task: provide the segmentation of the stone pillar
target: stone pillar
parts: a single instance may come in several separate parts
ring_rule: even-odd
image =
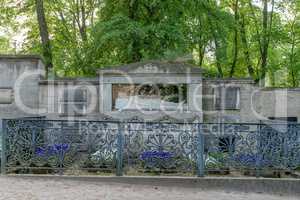
[[[202,83],[191,83],[187,85],[188,89],[187,95],[188,103],[188,108],[189,112],[191,112],[196,113],[199,117],[200,115],[202,121],[203,117],[202,100]]]
[[[100,85],[100,112],[102,113],[111,112],[112,110],[112,84],[110,83],[105,83]]]

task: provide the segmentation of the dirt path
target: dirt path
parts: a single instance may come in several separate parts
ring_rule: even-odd
[[[299,200],[300,198],[293,197],[273,196],[264,194],[240,193],[217,192],[213,191],[202,191],[197,189],[187,188],[162,187],[130,185],[124,184],[109,184],[92,182],[69,180],[36,179],[29,179],[9,177],[0,177],[0,200],[170,200],[180,200],[184,199],[189,200],[266,200]]]

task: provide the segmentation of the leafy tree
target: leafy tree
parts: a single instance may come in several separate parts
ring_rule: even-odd
[[[92,66],[99,66],[119,64],[124,63],[137,62],[146,59],[159,59],[169,57],[175,54],[187,53],[187,49],[184,32],[185,26],[183,19],[184,17],[184,4],[180,1],[176,0],[162,1],[154,1],[146,0],[140,1],[129,0],[117,2],[107,1],[99,12],[101,13],[99,20],[91,34],[91,40],[87,50],[87,58],[94,57],[94,61],[87,61],[89,70],[93,68]]]
[[[0,16],[0,30],[4,29],[11,33],[26,32],[27,37],[22,46],[22,53],[36,53],[44,55],[47,66],[50,57],[46,50],[47,44],[51,42],[52,61],[54,69],[58,76],[86,76],[95,75],[96,69],[110,65],[116,65],[152,59],[185,60],[205,68],[210,76],[228,78],[239,77],[250,77],[263,84],[267,80],[267,85],[295,87],[299,86],[300,62],[299,1],[293,0],[197,0],[101,0],[24,0],[20,1],[6,0],[0,0],[2,4]],[[8,53],[12,52],[12,34],[7,34],[0,41],[0,45],[3,52]],[[38,3],[43,3],[44,18],[38,11]],[[43,34],[47,29],[49,42],[39,38],[46,38],[47,34]]]
[[[299,85],[300,73],[300,2],[295,0],[290,1],[286,2],[282,5],[284,9],[290,10],[289,15],[290,16],[287,16],[289,19],[286,23],[283,29],[285,34],[284,41],[282,45],[283,58],[282,63],[287,66],[288,75],[287,86],[296,87],[300,86]]]
[[[51,45],[49,36],[48,27],[45,15],[44,6],[43,0],[36,0],[35,3],[36,11],[37,15],[37,19],[39,27],[39,31],[41,39],[43,52],[43,56],[45,61],[45,64],[47,75],[53,70],[52,55]]]

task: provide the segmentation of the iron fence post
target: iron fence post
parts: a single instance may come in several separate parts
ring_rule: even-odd
[[[1,143],[2,141],[1,157],[1,174],[4,175],[6,174],[6,164],[7,160],[6,155],[6,145],[7,129],[7,120],[3,120],[2,123],[2,139]]]
[[[197,138],[196,146],[197,168],[197,176],[200,177],[204,177],[205,166],[204,151],[204,136],[202,132],[202,125],[200,124],[198,124]]]
[[[63,168],[65,167],[63,166],[64,164],[63,158],[64,160],[61,149],[58,153],[59,165],[59,175],[63,175],[64,174],[64,170]],[[63,142],[64,133],[63,130],[64,123],[65,122],[61,121],[59,140],[59,142],[60,146]]]
[[[256,164],[255,162],[256,166],[255,168],[256,170],[256,176],[257,178],[261,176],[261,164],[263,155],[261,154],[263,154],[262,149],[262,135],[261,131],[262,127],[260,126],[262,126],[262,122],[260,122],[260,124],[258,126],[257,143],[257,149]]]
[[[283,159],[284,169],[287,170],[289,166],[288,167],[289,163],[289,148],[288,143],[289,137],[288,139],[290,126],[291,125],[287,124],[286,131],[286,132],[280,134],[284,135],[282,136],[283,142]]]
[[[118,127],[117,140],[117,155],[116,172],[116,176],[123,176],[123,158],[124,142],[124,125],[121,121],[121,123],[118,123]]]

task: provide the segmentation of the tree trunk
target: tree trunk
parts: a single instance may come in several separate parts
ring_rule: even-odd
[[[199,59],[198,57],[199,61],[199,66],[202,66],[204,58],[205,50],[205,46],[203,46],[203,45],[199,43],[198,47],[199,45],[198,55]]]
[[[132,47],[131,62],[139,62],[141,60],[142,56],[140,52],[140,39],[138,35],[134,34],[132,36]],[[133,21],[138,21],[137,11],[138,9],[139,3],[138,1],[140,0],[129,0],[129,10],[128,14],[129,18]]]
[[[229,76],[232,78],[235,72],[236,65],[238,56],[238,27],[237,29],[239,19],[238,10],[238,6],[239,0],[236,0],[234,6],[235,25],[234,35],[233,50],[233,60]]]
[[[250,52],[247,38],[245,24],[245,18],[244,14],[241,13],[241,19],[239,20],[240,22],[240,27],[241,39],[243,47],[243,51],[245,58],[248,71],[249,75],[255,80],[256,80],[254,69],[251,61]]]
[[[256,35],[258,39],[257,41],[259,46],[260,53],[262,54],[262,47],[261,40],[261,36],[260,31],[259,33],[260,28],[258,24],[257,17],[256,17],[254,9],[252,4],[252,0],[248,0],[248,2],[250,9],[252,17],[254,21],[255,27]]]
[[[199,25],[198,27],[199,37],[198,48],[198,52],[199,66],[202,66],[204,60],[205,50],[205,46],[203,40],[203,32],[202,34],[203,30],[203,25],[200,13],[198,16]]]
[[[262,45],[261,66],[261,70],[260,79],[262,82],[262,86],[264,86],[264,83],[267,69],[267,64],[268,46],[268,10],[268,0],[264,0],[263,17],[263,38]]]
[[[223,78],[224,74],[223,76],[222,61],[223,57],[222,55],[221,48],[222,48],[220,43],[219,38],[216,32],[216,25],[215,27],[210,17],[212,16],[208,16],[208,21],[210,30],[213,37],[213,41],[215,45],[215,51],[216,65],[218,72],[218,76],[219,78]]]
[[[80,11],[81,17],[81,26],[79,26],[80,36],[81,34],[82,41],[86,41],[87,39],[86,24],[86,17],[85,2],[86,1],[82,0],[80,2],[80,7],[81,13]]]
[[[220,51],[221,47],[222,46],[220,46],[218,38],[214,36],[215,51],[216,63],[218,72],[218,76],[219,78],[223,78],[222,62],[221,60],[222,58],[220,54],[222,53]]]
[[[292,87],[296,87],[297,85],[297,83],[294,71],[294,63],[295,51],[296,41],[296,37],[295,33],[296,34],[294,29],[295,21],[292,25],[292,45],[291,49],[290,62],[290,75],[292,79]]]
[[[274,0],[272,0],[272,10],[270,14],[270,19],[269,21],[268,12],[268,0],[264,0],[263,3],[264,3],[263,14],[263,37],[262,46],[261,65],[261,69],[260,80],[263,87],[265,84],[265,79],[267,71],[268,55],[268,51],[269,47],[270,37],[272,29],[272,22],[274,7]]]
[[[44,9],[43,0],[37,0],[35,1],[36,5],[36,9],[37,17],[39,28],[40,35],[42,44],[43,51],[43,55],[45,62],[46,72],[46,76],[50,75],[50,73],[54,73],[53,69],[52,54],[51,46],[49,36],[48,28],[45,15]]]

